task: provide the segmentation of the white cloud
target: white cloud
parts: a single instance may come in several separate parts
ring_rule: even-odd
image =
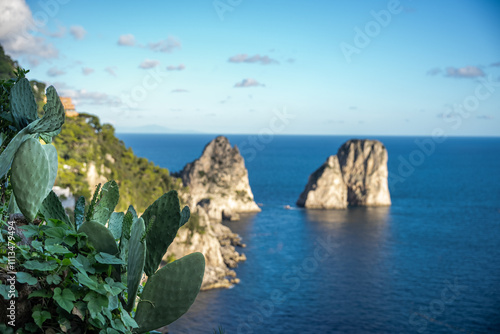
[[[47,71],[47,75],[51,77],[55,77],[57,76],[64,75],[66,73],[65,71],[60,69],[56,67],[52,67]]]
[[[466,78],[470,78],[481,77],[485,75],[483,71],[478,67],[474,66],[468,66],[460,68],[448,67],[446,70],[446,77]]]
[[[120,36],[118,41],[118,45],[123,46],[134,46],[135,44],[135,39],[134,35],[130,34],[125,34]]]
[[[189,92],[188,90],[184,89],[175,89],[170,92],[175,93],[185,93]]]
[[[166,39],[155,43],[150,43],[148,44],[148,48],[156,52],[159,52],[170,53],[176,49],[180,49],[181,47],[181,42],[177,39],[174,37],[170,36]]]
[[[88,67],[84,67],[82,68],[82,72],[84,75],[88,75],[94,72],[94,69]]]
[[[73,101],[77,106],[78,104],[85,105],[85,104],[92,105],[105,105],[110,106],[117,107],[121,106],[121,101],[116,97],[100,92],[94,92],[88,91],[84,89],[77,90],[69,89],[63,89],[60,96],[71,97]]]
[[[155,67],[161,63],[157,60],[145,59],[139,66],[140,68],[145,69],[150,69]]]
[[[1,15],[0,26],[0,43],[8,54],[15,58],[26,57],[32,65],[36,65],[42,59],[56,58],[58,55],[58,50],[51,44],[47,42],[45,38],[34,36],[33,32],[45,30],[45,22],[35,21],[29,7],[24,0],[11,0],[7,1],[0,1],[0,11]]]
[[[80,26],[75,25],[70,27],[70,34],[77,40],[81,40],[84,38],[87,33],[85,29],[81,26]]]
[[[65,36],[66,32],[67,29],[63,26],[59,25],[57,29],[57,31],[52,32],[48,30],[43,30],[43,33],[48,36],[50,37],[57,38],[61,38]]]
[[[234,87],[239,87],[237,88],[244,87],[254,87],[263,86],[265,85],[261,84],[254,79],[249,78],[247,79],[243,79],[242,81],[235,84]]]
[[[278,64],[279,62],[267,56],[262,56],[258,55],[258,54],[251,57],[249,57],[245,54],[239,54],[234,56],[233,56],[228,59],[228,62],[235,63],[259,63],[262,65],[274,64]]]
[[[183,64],[181,64],[177,66],[169,65],[171,66],[167,66],[167,70],[170,71],[181,71],[185,69],[185,65]]]

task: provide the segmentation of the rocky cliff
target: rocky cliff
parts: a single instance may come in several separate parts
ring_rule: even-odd
[[[245,212],[258,212],[261,210],[254,201],[253,195],[249,184],[248,173],[245,167],[244,160],[236,146],[232,147],[227,138],[223,136],[219,136],[206,145],[200,158],[186,165],[182,171],[175,175],[181,178],[184,186],[190,190],[186,193],[185,199],[190,207],[199,206],[203,208],[207,213],[210,219],[219,220],[235,220],[239,219],[238,213]]]
[[[164,263],[177,259],[194,252],[203,252],[206,262],[204,279],[202,285],[202,290],[206,290],[216,288],[227,288],[240,282],[235,273],[231,268],[236,268],[239,261],[246,261],[245,255],[237,252],[235,247],[245,247],[240,238],[237,234],[232,233],[230,229],[217,221],[211,221],[206,212],[198,205],[195,209],[193,217],[186,227],[179,230],[178,234],[169,248],[163,259]]]
[[[388,172],[387,168],[388,154],[386,149],[380,141],[374,140],[355,140],[346,141],[338,150],[337,155],[330,156],[326,162],[309,177],[309,181],[297,202],[298,206],[309,208],[334,209],[341,209],[349,206],[386,206],[391,205],[391,201],[388,186]]]
[[[348,189],[348,199],[349,205],[356,206],[390,206],[391,202],[388,185],[388,171],[387,167],[388,155],[386,148],[380,141],[374,140],[359,140],[349,140],[340,147],[337,153],[342,172],[343,177]]]
[[[338,159],[336,155],[331,155],[323,165],[310,175],[307,185],[297,201],[297,205],[302,207],[318,209],[343,209],[348,206],[347,198],[348,191],[343,179]]]

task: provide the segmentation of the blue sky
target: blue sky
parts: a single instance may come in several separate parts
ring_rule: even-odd
[[[431,135],[435,129],[441,129],[448,135],[478,135],[499,136],[500,128],[500,3],[496,1],[308,1],[215,0],[123,2],[59,0],[9,0],[1,3],[0,42],[9,54],[31,70],[30,78],[53,84],[61,95],[73,97],[78,111],[92,113],[123,131],[134,127],[147,126],[154,131],[158,125],[178,132],[229,133],[257,133],[271,131],[277,134],[377,135]]]

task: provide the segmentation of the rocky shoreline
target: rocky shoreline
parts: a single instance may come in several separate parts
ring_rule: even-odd
[[[230,230],[230,228],[224,225],[220,221],[210,220],[206,212],[201,207],[196,207],[195,212],[199,219],[198,231],[193,231],[188,228],[180,229],[174,241],[163,258],[164,264],[175,259],[177,259],[196,251],[202,252],[205,256],[206,263],[205,268],[205,274],[201,290],[206,290],[218,288],[228,288],[240,282],[233,269],[237,267],[238,263],[246,260],[245,254],[238,252],[236,247],[243,248],[247,246],[241,242],[241,238]]]

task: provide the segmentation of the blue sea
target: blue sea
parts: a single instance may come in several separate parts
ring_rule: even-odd
[[[262,205],[262,213],[243,216],[241,221],[227,223],[230,228],[241,236],[248,247],[241,249],[248,258],[235,270],[242,283],[231,289],[202,292],[188,313],[169,327],[171,333],[213,333],[220,325],[229,333],[500,333],[500,138],[455,138],[369,137],[381,140],[388,149],[392,207],[352,208],[340,211],[296,209],[295,203],[311,174],[350,137],[328,136],[289,136],[261,137],[242,135],[229,135],[230,142],[239,146],[245,159],[255,200]],[[137,154],[173,171],[178,171],[187,163],[199,157],[204,147],[216,135],[156,135],[118,134],[119,138]]]

